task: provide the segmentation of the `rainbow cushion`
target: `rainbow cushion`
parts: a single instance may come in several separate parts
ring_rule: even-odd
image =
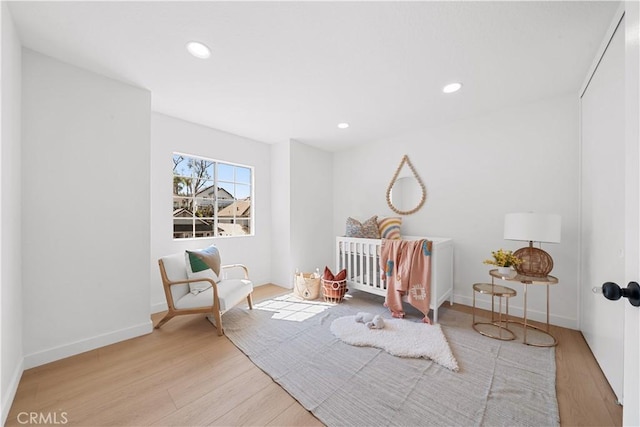
[[[389,217],[385,218],[380,218],[378,221],[378,226],[381,238],[390,240],[397,239],[401,239],[401,234],[400,229],[402,221],[402,217]]]

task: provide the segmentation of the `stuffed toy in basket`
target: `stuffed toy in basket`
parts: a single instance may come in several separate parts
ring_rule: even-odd
[[[326,302],[339,303],[343,300],[345,294],[348,290],[346,286],[346,277],[347,273],[345,268],[334,276],[329,267],[325,267],[324,273],[322,279],[323,298]]]

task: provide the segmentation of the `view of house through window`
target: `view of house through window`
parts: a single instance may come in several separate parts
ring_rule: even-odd
[[[174,153],[173,158],[173,237],[177,239],[207,237],[252,235],[252,167],[227,163],[214,160]]]

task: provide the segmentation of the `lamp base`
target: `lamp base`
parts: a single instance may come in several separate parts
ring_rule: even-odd
[[[523,261],[519,266],[515,267],[518,274],[527,276],[538,277],[547,277],[553,268],[553,259],[549,254],[541,249],[533,247],[531,244],[530,246],[519,249],[513,254]]]

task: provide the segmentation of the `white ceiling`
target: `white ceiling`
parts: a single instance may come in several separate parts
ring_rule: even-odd
[[[268,143],[282,142],[293,139],[329,150],[336,150],[492,111],[578,91],[617,8],[618,2],[569,1],[501,2],[173,2],[46,2],[11,2],[10,9],[24,46],[61,60],[151,90],[152,110]],[[205,61],[188,55],[184,45],[191,40],[204,41],[212,50],[212,57]],[[444,95],[441,86],[457,80],[465,84],[459,93]],[[336,125],[346,120],[352,127],[340,131]]]

